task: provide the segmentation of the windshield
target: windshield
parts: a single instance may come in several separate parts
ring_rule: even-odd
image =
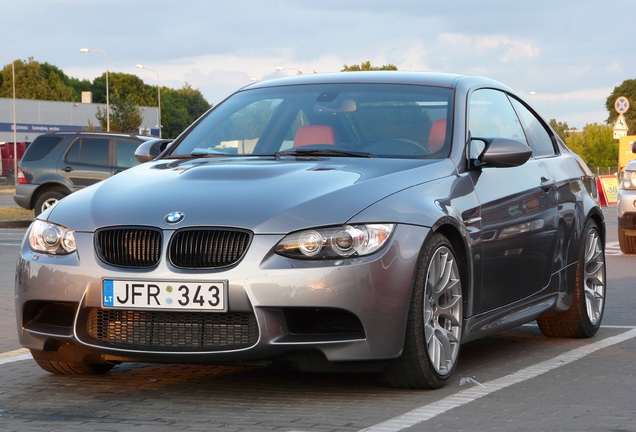
[[[240,91],[214,109],[204,118],[181,140],[168,157],[215,157],[229,155],[320,155],[322,151],[329,156],[444,158],[448,156],[450,148],[452,89],[411,85],[364,84],[322,84],[273,87]]]

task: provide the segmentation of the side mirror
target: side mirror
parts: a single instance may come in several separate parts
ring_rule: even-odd
[[[484,166],[502,168],[519,166],[525,163],[532,155],[532,150],[528,145],[516,140],[504,138],[472,138],[473,143],[475,140],[479,146],[485,147],[484,151],[478,156],[477,160],[474,160],[473,166]]]
[[[632,153],[636,153],[636,141],[633,141],[631,144],[631,149]]]
[[[154,159],[157,157],[171,144],[172,140],[164,139],[156,139],[147,141],[138,146],[135,152],[135,156],[140,163],[144,163]]]

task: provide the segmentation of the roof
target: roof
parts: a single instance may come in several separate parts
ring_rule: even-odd
[[[276,86],[314,84],[341,83],[372,83],[397,84],[428,85],[442,87],[455,87],[460,80],[479,81],[501,84],[486,78],[467,76],[459,74],[431,72],[384,71],[363,71],[359,72],[347,72],[316,74],[300,75],[263,81],[250,84],[242,89],[262,88]]]

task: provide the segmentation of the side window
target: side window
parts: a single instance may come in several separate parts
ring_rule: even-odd
[[[63,136],[49,136],[43,135],[36,138],[29,146],[27,150],[22,159],[24,161],[30,161],[41,160],[46,156],[63,140]]]
[[[134,153],[140,143],[135,141],[124,140],[118,139],[116,142],[116,166],[123,168],[129,168],[138,164],[139,163],[136,158]]]
[[[76,163],[98,166],[108,166],[109,140],[101,138],[86,138],[88,137],[75,140],[66,156],[66,161]]]
[[[518,117],[506,94],[500,91],[489,89],[482,89],[474,92],[471,96],[469,107],[469,129],[472,137],[493,138],[497,137],[513,139],[528,144],[522,127]]]
[[[555,149],[552,136],[546,129],[541,121],[520,102],[512,97],[511,99],[514,107],[517,112],[527,134],[530,147],[532,148],[534,157],[551,156],[555,154]]]

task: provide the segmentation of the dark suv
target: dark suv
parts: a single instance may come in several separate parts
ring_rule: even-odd
[[[82,188],[98,182],[139,163],[135,157],[135,151],[140,144],[153,138],[152,137],[116,133],[58,131],[38,136],[28,147],[19,164],[18,177],[14,199],[19,206],[34,210],[36,216],[65,196]]]

